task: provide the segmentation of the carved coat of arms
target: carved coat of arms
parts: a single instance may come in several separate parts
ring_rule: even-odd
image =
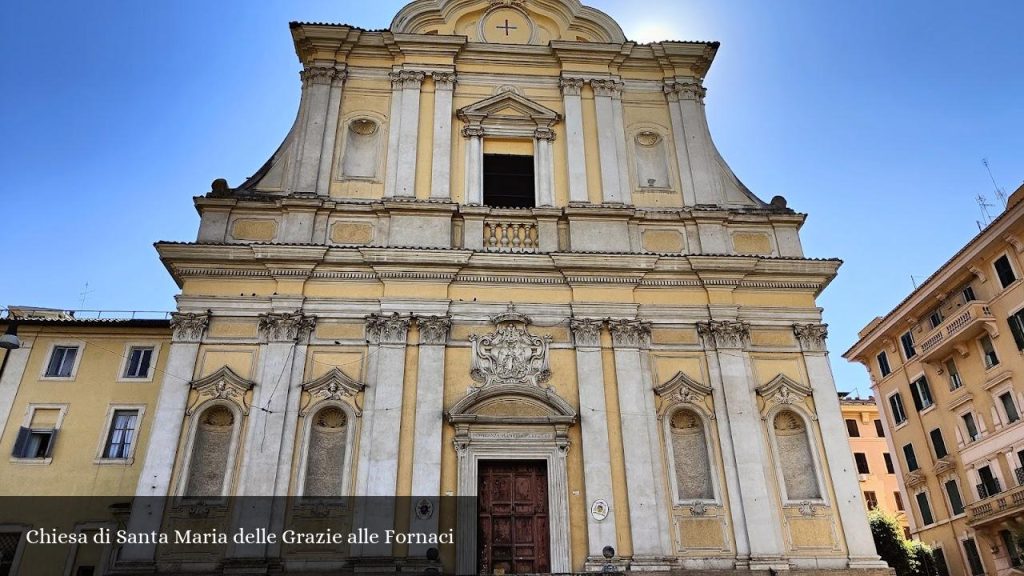
[[[530,334],[526,327],[530,322],[529,318],[515,311],[514,306],[510,305],[508,311],[493,318],[496,328],[495,332],[482,336],[474,335],[470,337],[473,353],[471,377],[484,386],[494,384],[527,384],[538,386],[548,380],[551,374],[548,364],[548,352],[550,337]]]

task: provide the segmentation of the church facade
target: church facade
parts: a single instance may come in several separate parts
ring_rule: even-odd
[[[136,533],[159,528],[173,514],[158,497],[288,496],[477,497],[475,508],[447,514],[394,510],[409,529],[459,529],[466,543],[439,547],[442,569],[456,573],[720,570],[825,570],[888,573],[875,552],[826,349],[827,330],[815,299],[835,276],[839,260],[804,258],[798,232],[805,218],[779,197],[765,203],[739,181],[716,150],[705,120],[703,81],[719,45],[702,42],[633,43],[607,15],[572,0],[416,0],[401,9],[387,30],[369,31],[345,24],[293,23],[290,28],[301,67],[302,96],[295,124],[271,159],[243,184],[215,181],[210,192],[194,199],[201,221],[196,242],[158,242],[156,250],[181,291],[161,361],[165,377],[147,414],[147,437],[127,527]],[[273,562],[274,547],[238,547],[238,558],[191,558],[187,551],[155,544],[124,547],[117,556],[122,569],[194,563]],[[375,557],[421,558],[418,546],[401,544],[374,550]],[[250,512],[272,525],[290,513],[271,507]]]

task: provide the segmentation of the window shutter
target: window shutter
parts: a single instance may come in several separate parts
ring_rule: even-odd
[[[24,427],[20,427],[18,433],[11,456],[18,458],[22,458],[26,457],[26,453],[31,433],[31,429]]]
[[[44,457],[48,458],[52,457],[52,453],[55,445],[58,433],[58,429],[54,429],[51,434],[50,440],[47,446],[47,449]]]
[[[910,387],[914,404],[917,411],[921,411],[923,407],[921,397],[918,388],[915,383],[911,383]]]
[[[1024,350],[1024,330],[1022,330],[1021,319],[1017,313],[1008,317],[1008,324],[1016,344],[1019,350]]]

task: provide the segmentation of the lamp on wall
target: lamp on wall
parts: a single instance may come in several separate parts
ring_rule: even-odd
[[[17,322],[13,319],[9,319],[7,328],[4,334],[0,338],[0,348],[7,350],[13,350],[21,347],[21,341],[17,334]]]

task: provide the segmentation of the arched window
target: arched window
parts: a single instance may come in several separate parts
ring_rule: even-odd
[[[706,434],[703,420],[691,410],[681,409],[673,413],[669,425],[671,451],[674,467],[677,500],[709,500],[714,498],[714,493],[711,476],[711,463],[708,452]]]
[[[305,480],[303,494],[307,496],[334,497],[343,495],[344,470],[348,437],[348,415],[338,406],[329,406],[320,410],[314,415],[310,427],[306,463]]]
[[[375,121],[365,118],[351,120],[346,131],[342,164],[342,178],[371,179],[376,177],[378,166],[378,140],[379,126]]]
[[[206,409],[197,420],[187,483],[184,495],[190,497],[210,497],[222,495],[234,428],[234,415],[231,410],[224,406],[217,405]]]
[[[787,500],[821,499],[821,492],[817,477],[815,464],[805,422],[799,415],[790,410],[783,410],[776,415],[773,421],[777,456],[784,482]]]

